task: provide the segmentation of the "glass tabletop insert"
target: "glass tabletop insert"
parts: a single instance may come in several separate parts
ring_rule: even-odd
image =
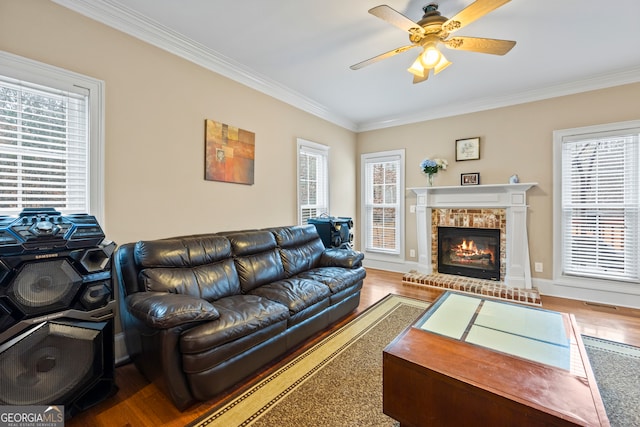
[[[447,292],[436,302],[414,326],[420,329],[472,344],[564,369],[570,370],[571,347],[568,333],[561,313],[528,306],[454,293]]]

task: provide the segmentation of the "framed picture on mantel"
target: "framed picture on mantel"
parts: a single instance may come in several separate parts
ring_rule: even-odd
[[[456,140],[456,161],[475,160],[480,159],[480,140],[479,136],[474,138],[460,139]]]
[[[461,175],[461,185],[465,186],[466,185],[479,185],[480,183],[480,174],[478,173],[464,173],[462,174]]]

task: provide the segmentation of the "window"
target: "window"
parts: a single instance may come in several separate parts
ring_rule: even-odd
[[[367,252],[375,252],[380,254],[397,256],[402,255],[402,234],[403,202],[402,193],[404,185],[403,179],[404,173],[404,150],[364,154],[361,160],[362,171],[363,217],[363,246]]]
[[[640,229],[639,216],[640,184],[638,170],[640,166],[640,121],[637,121],[554,132],[557,189],[555,201],[557,234],[554,251],[560,255],[556,273],[557,278],[568,280],[579,278],[593,279],[599,281],[598,289],[606,289],[608,285],[602,280],[639,283],[639,259]]]
[[[302,225],[307,223],[307,219],[319,216],[323,214],[328,214],[329,210],[328,177],[328,159],[329,147],[302,139],[298,139],[298,223]]]
[[[0,215],[15,215],[25,208],[51,207],[63,213],[91,213],[102,221],[102,85],[99,81],[2,52],[0,52]]]

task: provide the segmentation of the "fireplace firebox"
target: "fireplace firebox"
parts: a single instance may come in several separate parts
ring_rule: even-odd
[[[499,281],[500,277],[500,229],[495,229],[460,227],[438,227],[438,245],[437,249],[438,265],[438,272],[469,277]]]

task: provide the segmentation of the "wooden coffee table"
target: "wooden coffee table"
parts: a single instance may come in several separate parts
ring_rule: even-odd
[[[455,293],[446,292],[433,303],[421,317],[394,340],[383,352],[383,412],[396,420],[403,426],[609,426],[609,422],[582,342],[572,315],[511,303]]]

